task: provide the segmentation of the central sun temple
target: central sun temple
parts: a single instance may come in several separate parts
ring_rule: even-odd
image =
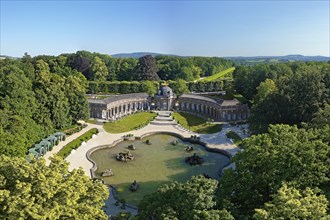
[[[136,112],[156,110],[167,111],[180,111],[192,113],[217,121],[224,122],[232,122],[245,121],[248,116],[248,108],[247,104],[241,104],[237,99],[225,100],[218,98],[199,94],[185,93],[183,95],[179,96],[173,93],[172,89],[166,85],[161,85],[154,97],[150,97],[147,93],[136,93],[116,95],[110,95],[106,98],[102,99],[98,99],[96,95],[88,99],[90,110],[90,117],[93,118],[114,121],[128,115]]]

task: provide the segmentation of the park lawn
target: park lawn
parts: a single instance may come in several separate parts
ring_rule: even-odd
[[[242,141],[241,137],[236,133],[233,131],[229,131],[226,135],[226,136],[234,141],[235,145],[236,145],[238,146]]]
[[[172,114],[173,118],[183,127],[197,133],[205,134],[209,134],[214,133],[221,131],[222,127],[221,124],[215,124],[209,123],[204,119],[195,115],[190,114],[188,113],[180,112],[176,112]]]
[[[97,120],[93,119],[88,119],[86,122],[90,124],[97,124]]]
[[[232,73],[235,69],[235,67],[230,67],[232,68],[229,68],[213,75],[202,79],[200,80],[203,81],[207,82],[209,81],[213,81],[219,78],[221,78],[230,73]]]
[[[130,131],[138,128],[143,126],[147,124],[151,121],[156,117],[156,113],[150,112],[140,112],[142,113],[137,113],[130,115],[126,116],[123,118],[119,120],[113,122],[109,122],[105,123],[103,127],[104,127],[105,131],[109,132],[110,133],[120,133]]]
[[[98,132],[99,131],[95,128],[93,128],[91,129],[77,138],[73,140],[63,147],[57,154],[59,156],[63,158],[65,158],[70,154],[73,149],[75,149],[79,148],[84,141],[86,142],[92,138],[93,134],[97,134]]]

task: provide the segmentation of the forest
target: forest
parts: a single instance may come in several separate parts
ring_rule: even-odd
[[[80,72],[90,81],[140,81],[141,79],[146,80],[175,80],[179,78],[188,81],[192,81],[201,77],[210,76],[234,65],[231,61],[216,57],[187,57],[165,56],[157,56],[154,58],[149,54],[138,59],[134,58],[114,58],[107,54],[93,53],[86,51],[79,51],[71,54],[62,54],[59,56],[37,56],[32,59],[37,60],[41,59],[48,63],[51,67],[60,61],[62,65],[76,70]]]
[[[89,117],[88,104],[85,97],[87,85],[87,80],[81,73],[68,67],[62,67],[57,62],[50,65],[41,59],[34,61],[25,57],[19,61],[6,59],[1,61],[0,80],[0,154],[11,156],[25,156],[28,148],[56,130],[61,130],[67,128],[71,125],[76,124],[79,119],[85,119]]]
[[[5,59],[0,61],[0,155],[0,218],[19,219],[40,219],[44,218],[57,219],[75,217],[95,219],[108,219],[101,210],[108,193],[99,181],[81,177],[82,171],[67,172],[68,164],[59,158],[54,158],[50,168],[45,165],[43,160],[34,160],[29,163],[25,158],[28,148],[52,132],[70,127],[80,119],[88,119],[88,105],[85,92],[105,92],[118,93],[147,91],[147,87],[155,88],[160,80],[167,80],[175,86],[184,83],[192,92],[197,86],[206,89],[212,85],[213,90],[223,90],[232,89],[244,96],[250,105],[249,123],[252,136],[243,140],[239,147],[243,149],[231,159],[236,165],[235,169],[226,169],[220,181],[197,176],[184,183],[173,182],[162,186],[155,192],[145,197],[139,205],[139,214],[135,219],[316,219],[329,219],[330,175],[330,62],[290,62],[275,64],[263,64],[251,66],[238,66],[230,77],[206,84],[192,81],[201,77],[212,75],[233,65],[231,61],[215,58],[189,57],[143,57],[139,59],[127,58],[113,58],[109,56],[85,51],[79,51],[74,54],[65,54],[58,56],[43,56],[31,57],[26,54],[19,60]],[[124,214],[119,219],[129,219]],[[127,83],[127,87],[119,86]],[[79,188],[80,192],[72,189]]]
[[[241,94],[250,101],[251,111],[249,119],[250,127],[254,133],[261,133],[266,132],[270,124],[283,124],[296,125],[300,127],[304,126],[304,123],[311,124],[313,120],[320,120],[314,117],[322,117],[320,114],[324,115],[324,119],[319,121],[319,127],[330,123],[329,118],[327,119],[326,115],[329,110],[330,96],[330,64],[319,62],[296,62],[290,63],[271,65],[258,65],[251,67],[241,66],[236,69],[233,74],[234,82],[234,87],[237,92]]]

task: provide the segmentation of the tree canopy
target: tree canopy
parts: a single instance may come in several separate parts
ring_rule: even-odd
[[[83,75],[77,71],[64,66],[65,58],[59,57],[54,60],[49,60],[51,67],[48,63],[41,59],[35,61],[28,59],[23,59],[19,61],[11,60],[0,60],[0,138],[0,154],[12,156],[24,156],[28,148],[56,130],[64,128],[76,123],[80,119],[88,118],[89,114],[87,101],[85,96],[87,84],[87,81]]]
[[[173,182],[169,184],[161,186],[156,192],[146,196],[141,202],[139,206],[139,210],[138,219],[190,219],[213,219],[218,220],[222,219],[231,220],[235,219],[225,210],[219,210],[215,209],[216,203],[216,195],[215,193],[217,188],[218,182],[217,180],[207,179],[202,176],[195,176],[185,183]]]
[[[10,158],[1,154],[0,159],[0,218],[5,219],[99,219],[107,219],[107,217],[101,208],[104,206],[104,201],[108,195],[108,191],[104,185],[99,181],[92,180],[87,177],[82,169],[75,170],[68,172],[68,163],[57,157],[51,159],[52,161],[50,165],[46,167],[44,159],[33,160],[33,157],[29,163],[25,158]]]
[[[266,132],[269,125],[281,123],[300,126],[302,122],[310,123],[314,116],[320,109],[324,109],[326,104],[330,104],[330,65],[327,63],[316,63],[312,62],[308,63],[300,62],[291,63],[272,65],[258,65],[251,67],[237,67],[233,73],[235,89],[245,97],[250,100],[252,104],[250,118],[249,116],[250,127],[254,133],[259,133]]]
[[[312,190],[311,188],[307,188],[303,191],[290,187],[285,184],[278,191],[273,197],[272,201],[265,203],[264,208],[260,209],[256,209],[256,212],[253,217],[257,220],[270,220],[285,219],[320,220],[324,220],[329,219],[330,216],[327,213],[329,203],[324,195],[319,195]]]
[[[176,80],[174,85],[173,86],[174,93],[178,96],[180,96],[184,93],[189,92],[189,90],[185,80],[181,79],[177,79],[179,80]]]
[[[271,125],[268,133],[253,136],[244,140],[241,145],[244,150],[236,154],[232,161],[236,164],[235,170],[226,170],[219,187],[219,197],[222,205],[219,207],[226,208],[236,213],[251,214],[255,208],[261,207],[265,202],[269,201],[272,194],[275,194],[285,181],[289,186],[292,186],[301,189],[308,187],[315,187],[329,182],[330,152],[329,141],[322,136],[323,129],[318,130],[310,129],[299,129],[295,126],[281,125]],[[228,207],[236,207],[231,209]]]
[[[160,79],[158,75],[157,74],[157,67],[155,59],[150,55],[147,55],[140,58],[139,59],[138,65],[137,65],[135,70],[133,74],[133,79],[138,81],[145,80],[153,80],[157,81]]]

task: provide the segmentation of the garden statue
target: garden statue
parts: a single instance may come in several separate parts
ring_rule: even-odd
[[[120,152],[120,153],[116,155],[116,159],[119,161],[126,162],[129,160],[134,160],[134,156],[129,152],[131,151],[126,151],[128,152]]]
[[[196,165],[201,165],[204,161],[205,160],[194,153],[192,156],[186,158],[185,161],[187,163],[191,165],[191,166]]]
[[[128,149],[132,150],[136,150],[136,147],[132,144],[130,145],[128,145]]]
[[[104,171],[103,171],[101,175],[102,177],[113,176],[114,175],[112,171],[112,169],[108,169]]]
[[[137,191],[137,190],[139,187],[139,185],[136,181],[135,179],[134,181],[130,186],[130,190],[133,192]]]

